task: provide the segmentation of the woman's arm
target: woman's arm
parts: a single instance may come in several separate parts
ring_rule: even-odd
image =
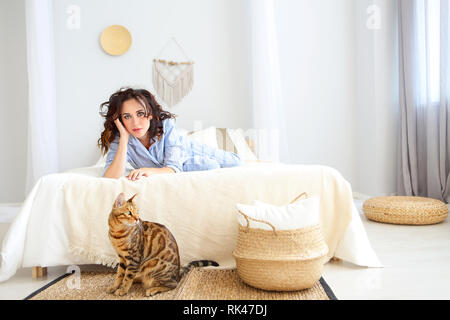
[[[127,149],[128,141],[125,141],[127,140],[121,138],[119,141],[118,149],[117,150],[114,159],[111,164],[105,172],[104,177],[107,178],[113,178],[117,179],[123,176],[125,170],[127,157]]]
[[[164,167],[162,168],[146,168],[150,174],[170,173],[175,173],[176,171],[172,168],[168,167]]]
[[[118,118],[117,120],[116,118],[115,123],[120,133],[120,137],[118,147],[116,153],[112,162],[105,172],[104,175],[105,178],[114,178],[116,179],[122,177],[125,171],[127,160],[127,147],[129,138],[129,134]]]

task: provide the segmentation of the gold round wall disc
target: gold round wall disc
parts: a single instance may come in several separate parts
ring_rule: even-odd
[[[131,45],[132,41],[131,35],[128,30],[124,27],[119,25],[112,25],[103,30],[100,40],[101,45],[105,52],[109,54],[114,56],[121,55],[127,52]]]

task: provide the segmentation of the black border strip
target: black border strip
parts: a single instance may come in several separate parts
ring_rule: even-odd
[[[326,293],[330,299],[331,300],[338,300],[329,286],[326,282],[322,276],[319,280]]]
[[[73,274],[74,273],[66,273],[50,282],[44,286],[35,291],[23,299],[24,300],[28,300],[35,296],[41,292],[65,278]]]
[[[72,273],[68,273],[64,274],[32,293],[28,296],[22,300],[28,300],[35,296],[41,292],[65,278],[73,274],[73,271]],[[322,276],[319,281],[326,293],[330,300],[338,300],[329,286],[326,282]]]

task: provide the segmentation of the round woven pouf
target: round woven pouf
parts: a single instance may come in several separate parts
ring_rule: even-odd
[[[446,219],[448,215],[448,206],[443,202],[435,199],[420,197],[391,196],[389,197],[378,197],[366,200],[363,205],[363,212],[368,219],[379,222],[395,224],[418,225],[426,225],[440,223]]]

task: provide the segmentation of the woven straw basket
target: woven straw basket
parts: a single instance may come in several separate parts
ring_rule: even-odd
[[[392,196],[390,197],[379,197],[366,200],[363,205],[363,211],[367,218],[374,221],[395,224],[420,225],[424,225],[440,223],[446,219],[448,215],[448,208],[444,202],[435,199],[418,197]]]
[[[239,211],[247,221],[247,227],[239,226],[237,246],[232,255],[236,260],[237,273],[243,281],[249,285],[260,289],[276,291],[295,291],[313,287],[322,275],[323,265],[326,261],[326,256],[328,252],[328,248],[325,242],[319,224],[295,230],[276,230],[274,226],[268,222],[251,218]],[[250,228],[250,220],[265,223],[272,227],[273,231]],[[302,194],[290,203],[296,201]]]

